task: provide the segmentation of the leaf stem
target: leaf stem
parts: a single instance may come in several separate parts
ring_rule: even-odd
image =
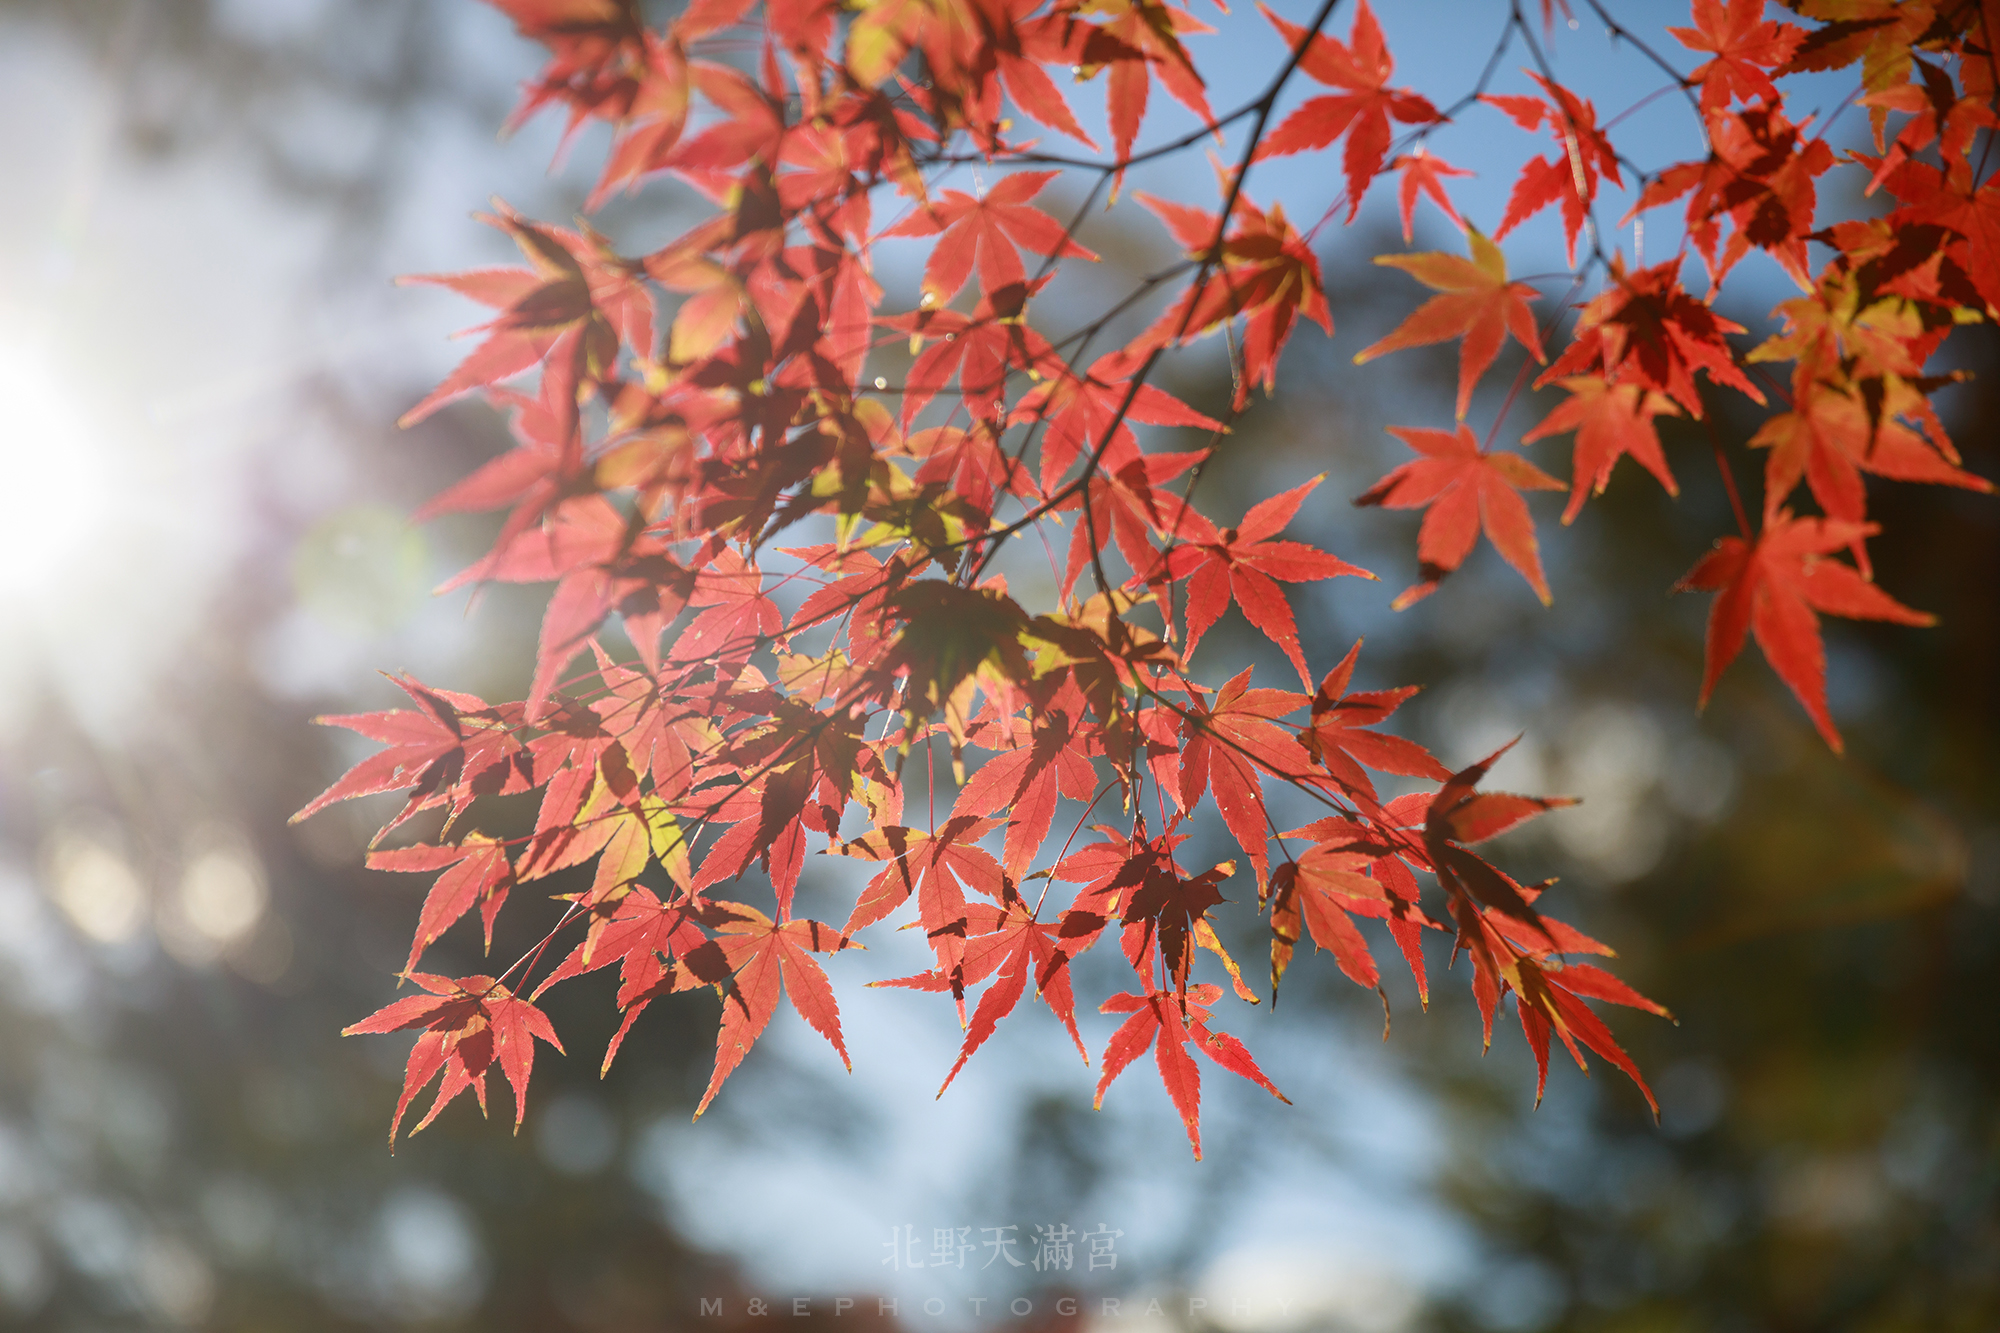
[[[1704,409],[1702,417],[1718,469],[1720,473],[1741,535],[1746,542],[1755,542],[1755,537],[1731,465],[1727,457],[1711,412]]]

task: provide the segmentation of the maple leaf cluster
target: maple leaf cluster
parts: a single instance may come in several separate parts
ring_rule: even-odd
[[[1337,149],[1349,221],[1378,177],[1397,172],[1405,236],[1420,194],[1464,228],[1468,251],[1382,257],[1438,293],[1357,359],[1458,339],[1456,422],[1393,432],[1418,453],[1356,502],[1424,510],[1414,602],[1465,562],[1481,534],[1549,601],[1527,490],[1569,490],[1567,523],[1628,453],[1675,492],[1656,420],[1707,417],[1714,388],[1786,404],[1748,443],[1769,450],[1760,523],[1720,542],[1684,585],[1717,591],[1702,698],[1751,633],[1830,740],[1817,614],[1925,621],[1868,582],[1865,474],[1975,488],[1930,405],[1926,364],[1953,327],[1994,314],[1996,189],[1968,156],[1992,122],[1993,70],[1979,5],[1799,0],[1815,30],[1761,19],[1762,0],[1697,0],[1680,42],[1710,59],[1673,83],[1702,122],[1708,158],[1644,173],[1621,157],[1594,108],[1541,67],[1520,95],[1477,90],[1450,114],[1498,113],[1556,147],[1527,165],[1489,239],[1451,201],[1452,167],[1423,146],[1448,113],[1403,87],[1373,12],[1357,0],[1345,40],[1327,30],[1335,0],[1302,26],[1265,11],[1286,55],[1259,100],[1218,118],[1184,40],[1208,26],[1169,0],[697,0],[659,29],[629,0],[490,0],[551,53],[516,115],[555,105],[612,133],[592,204],[672,178],[713,202],[697,226],[648,253],[627,255],[587,223],[559,227],[496,209],[525,265],[428,278],[495,310],[476,349],[405,420],[475,392],[509,414],[515,445],[433,500],[424,513],[503,511],[494,547],[452,583],[552,583],[527,699],[499,704],[400,678],[412,707],[328,720],[384,744],[299,814],[354,796],[404,793],[376,842],[426,810],[434,841],[371,851],[372,867],[433,876],[402,976],[420,988],[349,1031],[419,1030],[390,1138],[423,1088],[439,1084],[420,1128],[500,1063],[521,1112],[549,988],[615,966],[621,1019],[605,1068],[654,1002],[684,991],[716,995],[722,1012],[704,1111],[786,1001],[847,1060],[838,1002],[821,961],[892,917],[922,928],[932,966],[884,985],[950,995],[966,1035],[945,1086],[1032,990],[1090,1062],[1076,1014],[1075,962],[1107,940],[1131,978],[1099,1007],[1124,1019],[1098,1056],[1098,1093],[1149,1050],[1198,1156],[1201,1057],[1282,1096],[1214,1013],[1226,991],[1259,999],[1216,928],[1227,887],[1267,922],[1272,994],[1307,937],[1364,988],[1381,977],[1361,921],[1379,921],[1428,1001],[1424,933],[1447,932],[1466,955],[1486,1034],[1510,992],[1542,1076],[1553,1036],[1644,1081],[1587,1000],[1665,1011],[1581,957],[1609,954],[1474,848],[1567,800],[1482,791],[1495,755],[1455,771],[1384,725],[1414,689],[1354,689],[1360,644],[1314,682],[1285,585],[1373,574],[1284,534],[1320,481],[1267,498],[1228,527],[1203,512],[1196,482],[1227,426],[1152,382],[1165,355],[1226,330],[1236,368],[1231,420],[1275,371],[1301,317],[1333,331],[1318,253],[1278,207],[1253,203],[1246,178],[1265,159]],[[1062,340],[1041,332],[1034,306],[1061,264],[1096,261],[1045,202],[1065,172],[1117,191],[1127,168],[1246,121],[1252,129],[1214,210],[1137,195],[1185,253],[1179,290],[1128,344],[1085,361],[1100,324]],[[1839,164],[1830,146],[1788,118],[1776,78],[1859,62],[1878,148],[1845,164],[1897,202],[1889,216],[1815,229],[1817,179]],[[1523,439],[1575,434],[1568,483],[1471,430],[1475,391],[1511,338],[1570,396]],[[542,941],[500,974],[446,978],[417,970],[436,941],[476,910],[487,938],[518,889],[570,870]],[[1686,199],[1687,243],[1711,276],[1707,300],[1682,287],[1682,259],[1628,270],[1594,217],[1600,189],[1637,178],[1636,213]],[[1591,300],[1538,322],[1536,288],[1510,278],[1499,240],[1552,204]],[[1782,333],[1746,353],[1712,303],[1718,284],[1754,248],[1800,282]],[[1202,680],[1192,657],[1231,605],[1287,659],[1301,689]],[[809,853],[864,862],[873,873],[838,926],[793,911]],[[1086,88],[1103,78],[1110,157],[1069,159],[1018,136],[1025,120],[1098,152],[1050,69]],[[1057,595],[1024,601],[992,564],[1007,541],[1049,539]],[[927,243],[918,302],[897,310],[874,275],[882,239]],[[1200,122],[1202,132],[1140,151],[1153,81]],[[945,756],[957,785],[948,808],[906,811],[902,773]],[[1209,811],[1242,855],[1206,866],[1185,851]],[[1281,829],[1269,798],[1287,788],[1325,811],[1305,828]],[[535,796],[532,832],[499,830],[494,797]],[[1204,448],[1162,451],[1139,425],[1208,433]],[[870,362],[906,342],[910,368],[894,386]],[[1274,113],[1296,73],[1331,90]],[[1517,6],[1500,37],[1543,57]],[[992,173],[970,194],[943,179],[970,162]],[[1801,481],[1822,515],[1793,516]],[[1794,362],[1789,391],[1760,367]]]

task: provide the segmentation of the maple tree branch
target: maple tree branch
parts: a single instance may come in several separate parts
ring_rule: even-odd
[[[1603,23],[1614,41],[1622,40],[1631,46],[1674,81],[1686,96],[1699,121],[1706,120],[1701,114],[1699,100],[1693,93],[1696,83],[1678,70],[1667,60],[1610,15],[1599,0],[1584,0]]]

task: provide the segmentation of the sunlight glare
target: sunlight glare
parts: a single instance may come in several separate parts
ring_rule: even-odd
[[[83,555],[96,536],[111,471],[102,434],[94,428],[85,394],[66,379],[42,347],[9,339],[0,342],[0,466],[4,466],[4,510],[0,510],[0,603],[45,602],[62,592],[64,569]]]

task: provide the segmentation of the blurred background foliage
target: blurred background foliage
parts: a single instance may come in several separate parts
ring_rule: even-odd
[[[1661,1121],[1616,1077],[1553,1070],[1546,1100],[1510,1016],[1479,1060],[1464,978],[1433,955],[1433,1013],[1389,981],[1393,1039],[1380,1046],[1378,1001],[1303,958],[1279,1004],[1234,1023],[1298,1104],[1295,1110],[1210,1083],[1210,1162],[1189,1165],[1163,1099],[1124,1087],[1093,1115],[1082,1070],[1048,1075],[1049,1025],[994,1044],[931,1119],[909,1127],[956,1041],[955,1024],[893,1028],[850,1083],[782,1039],[761,1050],[699,1128],[685,1129],[712,1047],[712,1014],[650,1018],[619,1069],[601,1084],[609,995],[577,986],[551,1007],[573,1056],[542,1064],[526,1130],[456,1108],[394,1158],[382,1141],[400,1075],[401,1044],[339,1039],[384,998],[414,912],[410,885],[360,868],[370,810],[333,811],[300,828],[284,820],[357,753],[308,718],[389,701],[367,670],[411,667],[443,684],[511,698],[529,661],[533,591],[492,590],[469,618],[421,594],[483,545],[488,527],[467,519],[416,531],[405,515],[501,445],[499,422],[465,406],[399,439],[388,425],[450,355],[436,336],[463,314],[389,295],[394,272],[466,266],[502,256],[458,220],[503,179],[508,199],[552,217],[574,210],[586,181],[573,171],[539,177],[554,131],[497,149],[490,141],[533,54],[462,0],[13,0],[0,6],[1,169],[25,184],[1,230],[5,354],[68,359],[73,387],[50,422],[89,408],[118,437],[108,465],[138,479],[130,518],[99,582],[65,582],[63,570],[1,590],[11,625],[0,710],[0,1323],[21,1329],[652,1329],[757,1326],[747,1301],[915,1291],[904,1323],[989,1325],[999,1297],[1140,1293],[1171,1324],[1250,1331],[1985,1330],[2000,1326],[2000,511],[1989,499],[1896,488],[1877,502],[1887,533],[1873,547],[1884,586],[1942,619],[1933,631],[1828,625],[1834,707],[1850,754],[1831,756],[1754,654],[1738,663],[1705,716],[1693,711],[1705,601],[1665,595],[1714,535],[1730,529],[1705,435],[1664,422],[1683,496],[1625,470],[1571,529],[1543,526],[1555,611],[1546,611],[1488,552],[1403,616],[1387,597],[1414,575],[1414,520],[1341,504],[1400,459],[1385,423],[1435,424],[1450,398],[1451,351],[1406,354],[1375,374],[1347,362],[1393,325],[1414,295],[1360,260],[1400,238],[1365,226],[1328,256],[1339,339],[1307,332],[1263,402],[1203,477],[1219,512],[1321,471],[1333,474],[1294,530],[1382,573],[1383,585],[1303,587],[1294,595],[1317,664],[1365,633],[1367,684],[1425,683],[1406,728],[1450,762],[1523,736],[1496,780],[1587,802],[1514,836],[1507,862],[1525,876],[1560,875],[1558,911],[1618,945],[1622,974],[1676,1014],[1675,1026],[1620,1015],[1617,1034],[1654,1078]],[[916,1318],[930,1289],[882,1266],[882,1239],[898,1224],[1064,1218],[1126,1226],[1134,1238],[1123,1268],[951,1289],[987,1294],[987,1317]],[[1973,469],[1993,475],[2000,346],[1989,328],[1961,335],[1975,377],[1946,412]],[[1165,255],[1113,217],[1085,237],[1115,272],[1143,272]],[[26,397],[0,404],[16,476],[48,438]],[[608,210],[608,227],[664,238],[676,220],[660,191]],[[1174,385],[1200,407],[1227,397],[1219,349],[1192,360]],[[1279,664],[1232,611],[1210,663],[1231,655]],[[835,973],[854,1031],[888,1012]],[[454,936],[438,961],[471,972],[477,945]],[[22,487],[13,525],[62,498]],[[1063,292],[1069,311],[1114,289],[1085,279]],[[1240,920],[1232,948],[1257,958],[1261,925]],[[1514,368],[1504,362],[1474,420],[1488,420]],[[1516,433],[1547,410],[1524,400],[1509,420]],[[787,1248],[802,1226],[834,1257]],[[1754,427],[1718,403],[1725,439]],[[698,1318],[698,1299],[726,1297],[726,1315]]]

